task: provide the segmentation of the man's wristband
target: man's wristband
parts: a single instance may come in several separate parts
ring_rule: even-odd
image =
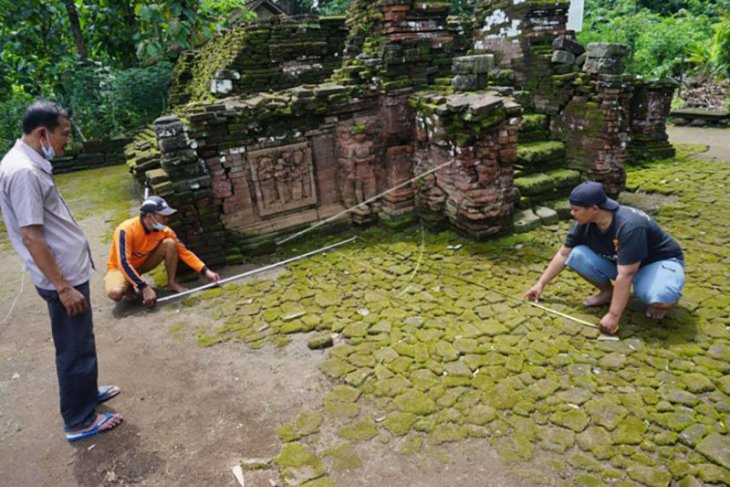
[[[142,283],[137,286],[137,287],[140,291],[147,287],[148,285],[147,283],[143,281]]]
[[[205,277],[207,270],[208,272],[208,268],[205,264],[202,269],[199,272],[200,275],[204,277]]]

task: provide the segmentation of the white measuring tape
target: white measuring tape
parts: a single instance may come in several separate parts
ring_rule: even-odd
[[[291,258],[279,262],[249,271],[223,279],[217,282],[211,283],[192,289],[158,299],[156,303],[162,303],[173,300],[196,293],[203,290],[219,286],[225,283],[253,275],[296,261],[303,259],[307,257],[333,249],[351,242],[357,239],[357,237],[350,238]]]

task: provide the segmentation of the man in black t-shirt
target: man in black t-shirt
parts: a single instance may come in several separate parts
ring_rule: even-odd
[[[547,284],[568,266],[598,288],[599,292],[589,297],[582,303],[586,306],[610,305],[607,313],[600,321],[601,331],[614,335],[617,331],[620,318],[628,302],[632,284],[637,297],[647,304],[646,316],[656,319],[662,319],[669,308],[680,299],[684,282],[683,253],[677,242],[662,230],[654,220],[640,210],[620,205],[615,201],[607,197],[601,184],[596,182],[585,182],[574,188],[570,195],[571,213],[576,222],[568,233],[565,241],[535,285],[525,293],[525,298],[537,301]]]

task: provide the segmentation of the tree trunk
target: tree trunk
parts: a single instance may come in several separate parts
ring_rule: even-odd
[[[81,29],[77,10],[75,5],[74,0],[62,0],[65,6],[67,11],[76,49],[82,60],[88,60],[88,52]]]

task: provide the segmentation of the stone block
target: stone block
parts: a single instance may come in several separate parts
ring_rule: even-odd
[[[183,132],[177,136],[161,138],[158,141],[158,146],[161,152],[166,152],[188,148],[189,142]]]
[[[623,57],[627,55],[629,49],[627,45],[618,43],[611,43],[600,42],[596,43],[589,43],[587,51],[587,57],[591,58],[614,57]]]
[[[555,50],[552,55],[551,62],[559,64],[567,64],[572,65],[575,61],[575,56],[573,53],[563,50]]]
[[[514,216],[513,228],[516,233],[524,233],[538,228],[541,224],[541,219],[532,210],[529,209],[516,212]]]
[[[486,114],[491,113],[503,106],[503,100],[498,97],[490,95],[485,95],[480,97],[469,105],[469,111],[476,115],[482,115]]]
[[[468,91],[477,90],[479,87],[479,79],[477,75],[473,74],[458,74],[453,77],[452,83],[452,89],[459,91]]]
[[[557,213],[558,217],[562,220],[569,220],[571,217],[571,207],[569,202],[567,198],[560,198],[560,199],[544,202],[545,205]]]
[[[558,213],[554,210],[550,208],[544,207],[534,207],[534,212],[540,219],[543,225],[550,225],[558,222],[559,218]]]
[[[160,168],[146,171],[145,175],[147,180],[152,184],[155,184],[169,180],[169,177],[167,173],[164,169],[158,169]]]
[[[180,136],[184,131],[184,127],[181,121],[175,116],[167,116],[156,119],[154,123],[155,127],[155,134],[158,139]]]
[[[565,36],[558,36],[553,42],[553,50],[562,50],[567,51],[577,56],[582,55],[585,51],[585,47],[576,40],[572,38]]]
[[[447,97],[446,102],[446,108],[450,111],[459,113],[465,111],[470,105],[472,103],[476,101],[480,98],[479,95],[469,94],[455,94]]]
[[[490,54],[482,54],[478,55],[458,57],[453,59],[452,72],[456,74],[487,74],[494,66],[494,55]]]
[[[623,73],[625,69],[623,59],[615,58],[597,58],[587,57],[583,65],[582,70],[588,73],[595,73],[615,75],[619,75]]]

